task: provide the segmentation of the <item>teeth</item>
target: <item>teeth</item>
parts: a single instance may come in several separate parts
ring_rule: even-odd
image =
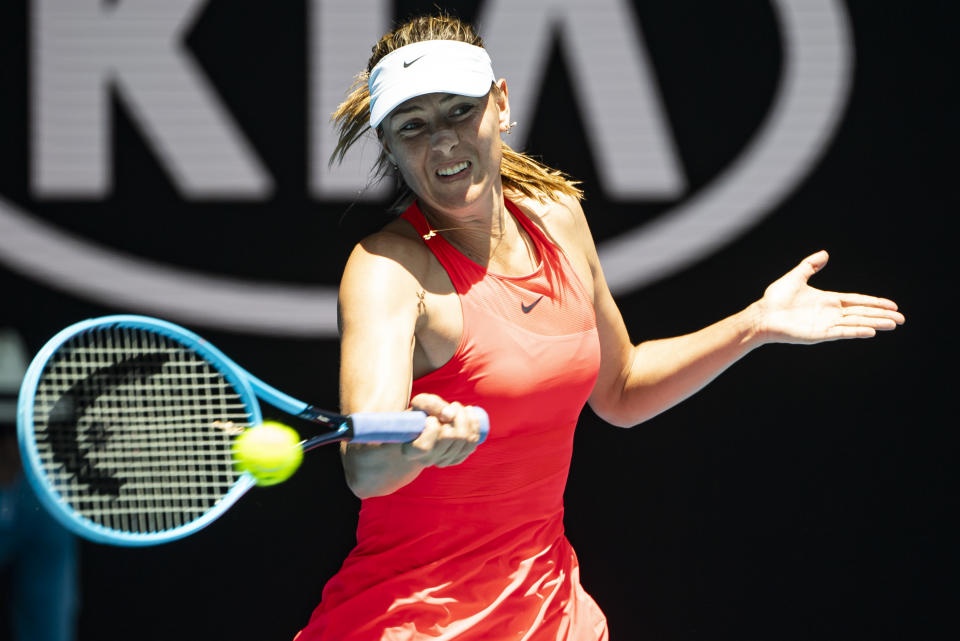
[[[469,164],[466,160],[460,163],[451,167],[445,169],[441,169],[437,170],[437,174],[441,176],[448,176],[453,175],[462,171],[467,168]]]

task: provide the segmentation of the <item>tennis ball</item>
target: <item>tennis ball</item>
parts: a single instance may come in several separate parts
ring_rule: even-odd
[[[247,429],[235,439],[232,448],[235,469],[240,472],[249,472],[259,486],[267,486],[277,484],[284,481],[294,474],[302,462],[303,452],[299,446],[300,437],[293,428],[277,422],[265,422],[257,426]]]

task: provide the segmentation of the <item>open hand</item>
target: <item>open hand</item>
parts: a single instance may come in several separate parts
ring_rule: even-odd
[[[892,330],[906,320],[892,300],[859,294],[821,291],[808,285],[808,280],[827,264],[829,257],[827,251],[820,251],[806,258],[792,270],[770,285],[757,305],[760,312],[760,330],[767,342],[810,343],[848,338],[866,338],[874,336],[877,331]]]

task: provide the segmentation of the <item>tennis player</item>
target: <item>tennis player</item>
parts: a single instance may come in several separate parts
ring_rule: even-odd
[[[843,338],[866,338],[904,322],[893,301],[863,295],[826,292],[811,288],[806,281],[828,262],[825,251],[813,254],[767,288],[763,297],[738,313],[690,335],[633,344],[605,280],[574,180],[507,147],[500,137],[512,127],[507,82],[496,77],[481,40],[469,26],[449,17],[416,18],[383,37],[375,47],[367,70],[334,116],[340,130],[339,157],[370,127],[383,145],[378,170],[399,180],[398,218],[357,245],[347,263],[340,290],[342,348],[341,397],[343,412],[418,408],[431,415],[421,436],[411,444],[346,444],[341,453],[349,487],[362,499],[356,546],[324,589],[321,601],[298,640],[600,640],[609,636],[603,612],[580,585],[577,557],[564,535],[562,499],[578,415],[587,401],[598,415],[616,426],[634,426],[687,398],[748,352],[770,342],[810,343]],[[487,441],[478,448],[478,426],[467,405],[485,407],[492,427]]]

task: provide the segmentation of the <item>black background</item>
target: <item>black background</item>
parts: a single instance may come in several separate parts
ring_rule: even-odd
[[[566,496],[566,529],[581,559],[582,582],[608,615],[612,639],[954,639],[958,596],[956,418],[948,405],[955,383],[953,234],[947,220],[955,214],[957,63],[949,2],[848,2],[855,43],[855,84],[844,118],[821,162],[793,194],[758,225],[710,257],[668,279],[618,299],[634,341],[692,331],[750,304],[767,284],[817,248],[831,251],[831,264],[813,280],[818,287],[884,295],[896,300],[909,319],[903,329],[872,339],[807,347],[766,346],[733,367],[699,395],[632,431],[612,428],[584,410]],[[335,284],[351,244],[382,221],[382,206],[319,202],[307,196],[306,8],[302,2],[211,1],[187,42],[273,175],[278,191],[268,203],[184,202],[123,110],[116,108],[115,193],[105,201],[34,201],[28,191],[27,13],[23,2],[5,2],[0,10],[3,55],[0,82],[0,193],[47,220],[107,244],[196,269],[261,278]],[[132,550],[82,544],[80,639],[291,639],[319,600],[321,589],[352,546],[358,501],[346,489],[335,448],[315,452],[291,482],[253,491],[214,525],[186,540],[155,548]],[[737,155],[760,123],[779,75],[779,45],[772,9],[767,2],[708,3],[688,1],[635,2],[692,194]],[[577,112],[568,106],[570,79],[559,56],[554,56],[527,149],[586,181],[586,211],[599,241],[677,203],[606,203],[582,137]],[[261,378],[321,406],[336,407],[337,342],[245,335],[199,327],[198,331]],[[0,324],[18,327],[35,350],[56,330],[83,317],[137,311],[94,304],[0,267]],[[432,2],[397,2],[397,16],[430,9]],[[472,18],[477,3],[442,4]],[[320,238],[332,249],[319,253],[309,242]],[[187,220],[201,233],[177,233]]]

